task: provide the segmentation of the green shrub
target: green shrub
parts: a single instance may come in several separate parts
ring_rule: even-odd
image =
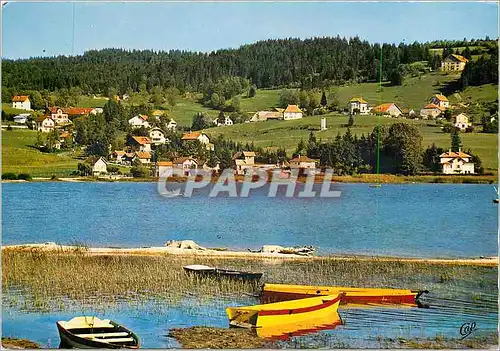
[[[145,167],[140,166],[136,166],[131,168],[130,172],[134,178],[144,178],[148,176],[149,174],[149,170]]]
[[[18,178],[16,174],[14,173],[8,172],[10,173],[3,173],[2,175],[2,179],[5,180],[17,180]]]
[[[31,181],[32,179],[31,175],[26,173],[22,173],[18,175],[18,179],[22,180]]]

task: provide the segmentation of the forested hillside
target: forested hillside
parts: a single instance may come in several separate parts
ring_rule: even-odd
[[[2,60],[2,86],[15,90],[25,89],[54,91],[61,88],[80,87],[85,94],[107,94],[110,88],[120,94],[130,91],[149,90],[158,85],[163,88],[174,87],[187,91],[204,91],[218,81],[227,77],[236,76],[246,78],[259,88],[286,87],[296,87],[309,88],[353,82],[378,81],[380,45],[354,38],[327,38],[266,40],[234,49],[220,50],[209,53],[201,53],[182,51],[163,52],[114,49],[92,50],[80,56],[70,57],[35,58],[19,60]],[[397,80],[397,72],[401,71],[401,65],[422,61],[429,61],[431,68],[436,68],[440,63],[440,56],[429,49],[437,43],[419,43],[403,44],[382,44],[383,57],[382,74],[384,80]],[[471,45],[476,45],[480,42],[470,41]],[[446,46],[454,44],[446,42]]]

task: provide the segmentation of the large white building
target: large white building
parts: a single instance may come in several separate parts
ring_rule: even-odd
[[[17,109],[26,110],[31,110],[31,103],[29,99],[29,96],[17,96],[17,95],[12,98],[12,107]]]
[[[301,119],[302,117],[302,112],[298,106],[296,105],[288,105],[286,109],[283,112],[283,119],[286,120]]]
[[[459,152],[452,152],[450,149],[449,151],[440,155],[440,163],[442,167],[442,173],[447,174],[474,174],[474,163],[471,162],[471,156],[459,150]]]
[[[462,131],[464,131],[469,127],[471,126],[471,123],[469,123],[469,119],[467,115],[463,113],[460,114],[454,117],[454,126]]]
[[[156,127],[155,127],[149,130],[149,137],[153,145],[161,145],[166,143],[165,133],[160,128]]]
[[[368,103],[363,99],[360,97],[353,97],[349,102],[348,106],[349,110],[349,114],[353,115],[355,114],[366,115],[370,113],[370,108],[368,107]]]
[[[143,127],[146,128],[150,128],[150,124],[147,122],[148,116],[146,115],[137,115],[130,119],[129,119],[128,123],[133,127],[131,128],[139,128]]]

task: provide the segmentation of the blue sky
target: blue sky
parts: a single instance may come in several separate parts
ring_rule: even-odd
[[[2,24],[2,57],[7,58],[80,54],[87,50],[113,47],[118,48],[137,49],[209,51],[224,48],[236,47],[264,39],[293,37],[306,38],[318,36],[358,36],[371,42],[387,42],[394,43],[445,39],[484,38],[486,34],[495,39],[498,35],[498,8],[496,3],[396,3],[392,2],[354,3],[281,3],[277,2],[245,3],[198,2],[182,3],[129,2],[115,3],[75,3],[75,16],[73,17],[73,3],[9,3],[3,7]]]

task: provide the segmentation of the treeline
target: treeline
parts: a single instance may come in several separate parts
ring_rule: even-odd
[[[498,50],[492,50],[490,55],[486,55],[488,54],[483,55],[476,61],[469,61],[462,72],[460,80],[461,87],[465,88],[469,86],[476,86],[491,83],[498,83]]]
[[[149,91],[156,86],[164,88],[175,87],[183,91],[194,91],[205,92],[222,80],[228,77],[239,77],[247,79],[259,88],[292,87],[312,88],[327,85],[378,80],[380,52],[380,43],[372,44],[357,37],[348,39],[337,36],[302,40],[294,38],[262,41],[235,49],[220,50],[207,53],[181,51],[157,52],[149,50],[131,50],[115,49],[91,50],[80,56],[68,57],[64,56],[2,61],[3,86],[8,88],[56,91],[63,88],[79,87],[86,94],[105,94],[111,89],[123,94],[129,91],[139,91],[143,88]],[[428,44],[416,43],[409,44],[382,44],[383,55],[382,78],[388,80],[399,65],[432,59]]]
[[[306,155],[311,158],[320,160],[320,167],[330,167],[336,175],[350,175],[358,173],[377,173],[377,142],[379,149],[379,173],[413,175],[423,172],[441,172],[439,155],[446,151],[433,145],[423,151],[422,144],[423,138],[418,128],[406,123],[395,123],[389,126],[375,127],[369,135],[363,135],[359,138],[348,129],[344,135],[338,135],[334,140],[326,141],[317,140],[313,132],[310,133],[308,142],[300,141],[293,155]],[[450,135],[450,145],[452,151],[458,151],[463,146],[458,133],[455,129]],[[467,150],[476,166],[476,173],[483,173],[480,158]]]

